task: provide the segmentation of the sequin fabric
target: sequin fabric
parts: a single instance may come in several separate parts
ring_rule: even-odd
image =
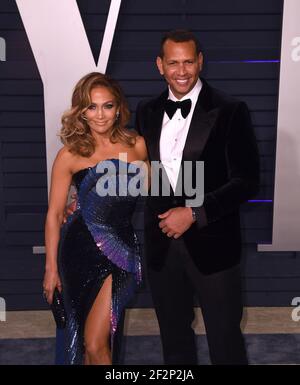
[[[113,349],[114,336],[118,326],[118,320],[128,301],[132,298],[137,287],[141,280],[141,263],[138,242],[131,223],[132,217],[138,197],[130,195],[127,188],[127,194],[119,193],[124,187],[124,179],[127,174],[126,187],[138,171],[132,171],[132,164],[114,159],[110,159],[111,164],[115,167],[116,173],[109,176],[103,172],[103,167],[99,170],[99,166],[103,166],[104,161],[92,167],[81,170],[73,175],[73,182],[77,190],[78,198],[77,208],[62,228],[58,257],[60,275],[62,280],[64,301],[66,309],[68,322],[64,332],[64,364],[82,364],[84,356],[84,345],[83,336],[85,320],[99,291],[108,275],[112,274],[111,329],[111,348]],[[102,177],[107,178],[107,184],[112,181],[117,193],[115,196],[100,196],[97,189]]]

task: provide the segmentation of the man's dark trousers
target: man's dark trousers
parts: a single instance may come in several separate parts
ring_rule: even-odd
[[[158,271],[148,266],[148,277],[159,323],[162,341],[164,360],[165,364],[197,364],[197,356],[194,331],[191,326],[194,318],[194,308],[193,293],[197,296],[203,314],[211,360],[212,364],[226,365],[235,364],[243,365],[247,364],[247,356],[243,337],[240,328],[243,309],[241,294],[241,282],[239,265],[217,273],[205,275],[198,271],[186,248],[182,237],[176,240],[172,239],[164,266]]]

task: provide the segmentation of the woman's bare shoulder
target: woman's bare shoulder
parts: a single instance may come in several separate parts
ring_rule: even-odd
[[[57,153],[55,161],[56,165],[66,168],[70,169],[71,171],[72,166],[76,160],[76,156],[72,153],[70,152],[68,147],[67,146],[63,146]]]
[[[141,159],[146,160],[148,159],[147,149],[144,137],[140,135],[137,134],[136,138],[135,149],[138,153],[139,154]]]

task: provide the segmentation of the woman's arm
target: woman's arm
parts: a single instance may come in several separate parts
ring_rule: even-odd
[[[57,253],[60,235],[60,228],[63,222],[64,209],[66,204],[67,199],[72,177],[70,163],[72,157],[66,148],[62,148],[58,153],[53,165],[51,179],[51,184],[48,210],[46,219],[45,230],[46,258],[45,273],[43,287],[48,303],[52,303],[53,293],[56,286],[61,292],[61,283],[58,272],[57,261]]]
[[[150,163],[148,158],[148,154],[146,144],[144,139],[143,136],[138,135],[136,139],[136,143],[135,148],[138,154],[140,159],[144,162],[144,170],[145,174],[147,177],[144,181],[146,191],[148,191],[150,187],[151,181],[151,172]]]

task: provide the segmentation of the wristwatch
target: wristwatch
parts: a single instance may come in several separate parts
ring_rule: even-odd
[[[196,212],[194,208],[191,207],[192,213],[192,218],[195,223],[197,220]]]

